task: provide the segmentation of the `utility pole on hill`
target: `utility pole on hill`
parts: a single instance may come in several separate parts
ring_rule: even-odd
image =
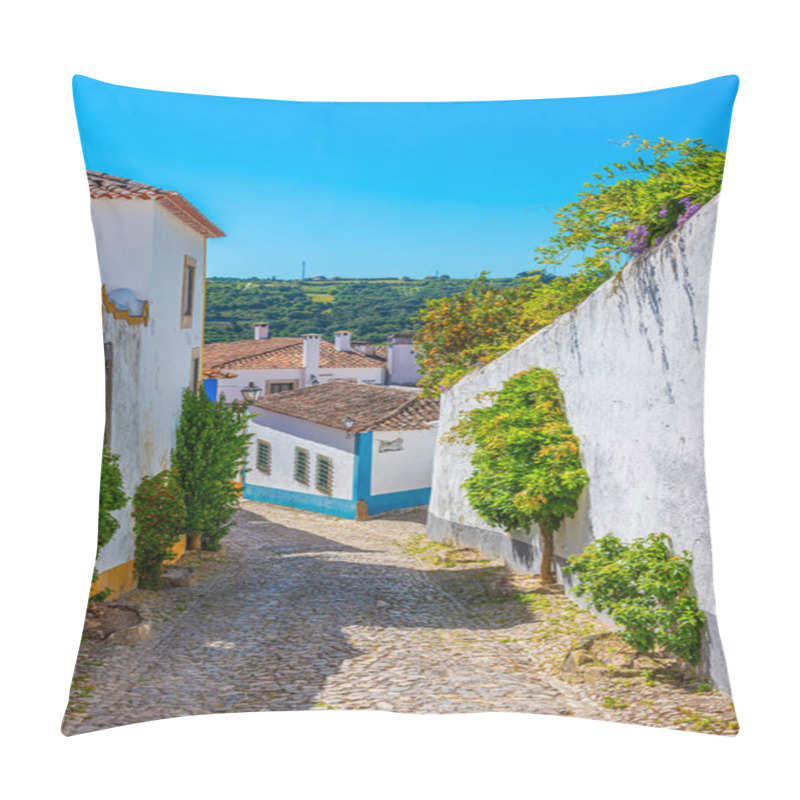
[[[301,280],[305,280],[305,271],[306,263],[304,260],[302,263],[301,278]]]

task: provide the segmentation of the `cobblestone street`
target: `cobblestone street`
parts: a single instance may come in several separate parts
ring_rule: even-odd
[[[221,712],[317,709],[364,709],[425,713],[501,711],[567,715],[731,735],[738,729],[731,699],[698,683],[618,668],[618,662],[596,667],[593,682],[576,681],[561,670],[566,655],[583,637],[609,630],[562,595],[538,594],[534,577],[515,575],[499,563],[485,560],[476,550],[447,548],[425,538],[425,509],[412,509],[358,523],[244,500],[220,553],[188,553],[179,564],[194,568],[194,584],[155,592],[138,590],[124,598],[152,623],[149,637],[133,646],[83,639],[62,731],[69,735],[154,719]],[[626,649],[618,639],[605,640],[613,652]]]
[[[197,585],[154,592],[137,591],[125,599],[141,607],[154,623],[150,638],[134,646],[83,642],[77,675],[95,688],[79,713],[69,713],[63,731],[72,734],[152,719],[215,712],[334,708],[440,713],[496,710],[604,717],[545,679],[517,645],[509,640],[509,629],[534,625],[532,612],[517,603],[505,620],[489,619],[445,589],[437,579],[438,571],[408,546],[424,529],[424,511],[415,510],[357,523],[245,501],[221,554],[199,556]]]

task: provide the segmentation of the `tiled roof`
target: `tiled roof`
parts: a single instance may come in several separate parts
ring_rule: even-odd
[[[420,398],[417,393],[399,389],[344,381],[327,383],[263,397],[253,405],[262,409],[310,421],[330,427],[346,430],[342,420],[348,417],[355,421],[352,431],[408,429],[423,429],[438,418],[438,399]]]
[[[257,340],[255,339],[205,344],[203,354],[205,368],[218,367],[222,365],[255,355],[282,348],[302,342],[302,339],[292,338],[274,338]]]
[[[172,190],[168,190],[95,171],[87,171],[90,194],[91,198],[132,199],[154,200],[160,203],[175,216],[205,237],[212,238],[224,237],[225,233],[179,193]]]
[[[435,398],[415,396],[413,401],[379,422],[364,429],[378,431],[383,430],[413,430],[429,428],[429,424],[439,419],[439,399]]]
[[[269,369],[303,369],[303,338],[277,338],[260,340],[247,340],[206,345],[204,352],[204,367],[219,367],[224,365],[226,369],[252,370]],[[350,351],[338,351],[332,343],[320,340],[320,369],[353,368],[372,368],[385,366],[385,360],[377,356],[366,356]]]

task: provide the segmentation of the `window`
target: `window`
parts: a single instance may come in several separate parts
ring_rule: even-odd
[[[111,420],[112,408],[113,366],[113,343],[107,341],[104,345],[105,371],[105,422],[103,442],[103,446],[110,447],[111,443]]]
[[[333,463],[332,459],[327,457],[318,455],[316,461],[316,488],[321,492],[325,494],[330,495],[332,491],[333,469]]]
[[[181,328],[192,327],[197,263],[195,259],[189,256],[185,256],[181,305]]]
[[[256,455],[256,466],[258,470],[267,474],[271,474],[271,444],[267,441],[259,439],[257,440]]]
[[[191,368],[190,387],[192,391],[196,393],[200,386],[200,349],[198,346],[197,348],[193,348],[191,356]]]
[[[309,451],[303,448],[295,447],[294,475],[294,479],[298,482],[305,485],[309,485]]]
[[[267,393],[270,394],[281,393],[291,391],[296,388],[297,382],[295,381],[287,381],[283,382],[277,381],[269,381],[267,384]]]

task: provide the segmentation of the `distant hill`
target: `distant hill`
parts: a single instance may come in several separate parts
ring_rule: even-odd
[[[411,279],[335,279],[282,280],[210,278],[206,282],[205,339],[208,343],[253,338],[253,325],[262,321],[270,323],[270,335],[278,337],[297,336],[312,332],[321,334],[331,342],[336,330],[350,330],[355,340],[383,342],[393,333],[411,332],[413,327],[411,319],[427,299],[444,297],[463,291],[470,283],[471,279],[453,279],[446,277]],[[500,288],[518,282],[515,278],[491,279]]]

